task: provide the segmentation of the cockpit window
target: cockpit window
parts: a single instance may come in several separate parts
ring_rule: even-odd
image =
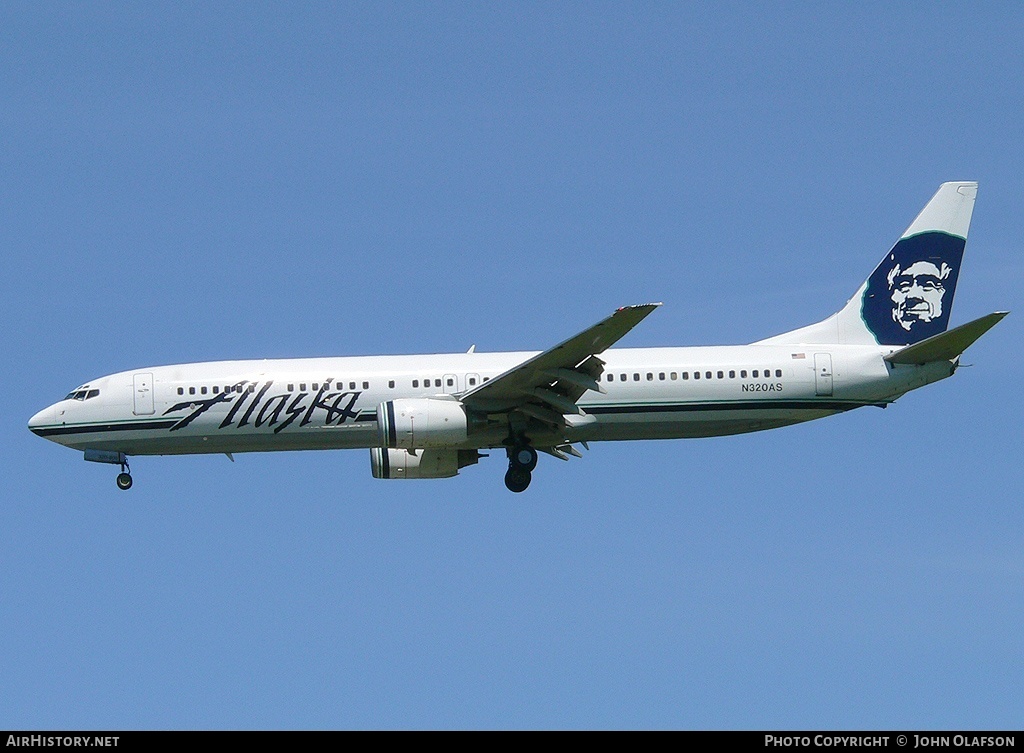
[[[64,399],[67,400],[71,400],[84,401],[99,396],[100,392],[98,389],[79,389],[68,394]]]

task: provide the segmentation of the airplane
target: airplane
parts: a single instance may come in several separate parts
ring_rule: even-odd
[[[447,354],[207,362],[142,368],[93,379],[30,418],[28,429],[40,436],[84,453],[84,460],[121,466],[116,485],[124,491],[132,487],[128,456],[221,453],[233,461],[233,453],[309,449],[369,449],[373,477],[383,479],[449,478],[478,461],[488,449],[504,450],[508,461],[505,486],[518,493],[528,488],[540,452],[565,460],[597,441],[710,437],[772,429],[868,406],[884,407],[909,391],[952,376],[964,350],[1009,313],[1001,310],[949,330],[947,326],[977,192],[976,182],[945,182],[845,306],[823,321],[743,346],[611,348],[661,304],[624,306],[593,326],[545,351]]]

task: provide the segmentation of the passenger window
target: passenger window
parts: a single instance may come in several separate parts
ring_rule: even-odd
[[[625,373],[621,373],[623,374],[620,374],[620,381],[624,382],[627,380],[627,376]]]
[[[312,383],[311,387],[312,389],[312,391],[317,391],[319,388],[319,384],[317,383]]]
[[[476,381],[477,381],[475,377],[471,377],[470,376],[469,381],[470,386],[472,386],[476,385]]]
[[[699,380],[701,377],[701,372],[697,371],[695,371],[694,374],[694,378],[695,380]]]
[[[356,384],[354,381],[349,383],[349,389],[353,390],[356,388]]]
[[[178,388],[177,389],[177,394],[179,395],[183,395],[184,393],[184,388],[180,387]]]
[[[677,372],[671,372],[670,375],[670,379],[673,380],[677,380]],[[685,380],[686,376],[685,373],[684,373],[683,377]]]
[[[712,372],[708,371],[704,373],[707,380],[712,378]]]
[[[638,373],[634,373],[633,376],[633,380],[636,381],[640,381],[640,374]]]
[[[682,372],[681,376],[683,380],[688,380],[689,378],[689,372]],[[673,379],[674,377],[674,371],[673,373]]]
[[[205,395],[206,393],[207,395],[207,388],[206,386],[202,386],[200,390],[201,394]]]
[[[666,377],[666,376],[664,372],[660,372],[659,375],[659,379],[660,381],[664,381]]]
[[[419,386],[419,380],[413,380],[412,383],[412,387],[414,388],[418,388]]]
[[[305,391],[306,389],[306,384],[304,383],[300,383],[299,386],[300,391]]]
[[[775,373],[776,377],[781,378],[782,376],[782,371],[781,369],[777,369]]]
[[[393,380],[389,380],[388,386],[392,389],[395,387],[395,381]]]
[[[741,378],[747,378],[747,371],[745,370],[741,370],[740,373]]]
[[[729,373],[729,377],[730,379],[734,379],[736,377],[736,373],[734,370],[730,370]]]
[[[606,374],[606,381],[611,383],[614,379],[614,375],[610,373]]]
[[[435,387],[441,387],[442,385],[441,379],[435,379]]]
[[[287,391],[289,392],[293,392],[294,390],[294,383],[289,383],[287,386]]]
[[[759,375],[759,371],[757,370],[753,370],[752,373],[752,377],[754,378],[758,378]]]
[[[719,379],[723,379],[724,377],[724,372],[722,371],[718,371],[717,374],[717,378]]]
[[[220,393],[220,389],[219,385],[213,385],[212,390],[213,394],[218,394]]]
[[[450,387],[454,385],[454,380],[450,378],[449,377],[446,381],[447,386],[449,386]]]
[[[646,380],[649,381],[653,381],[653,373],[650,373],[650,372],[646,374]]]
[[[195,395],[196,393],[196,388],[194,387],[190,387],[189,390],[189,394],[191,395]]]
[[[764,378],[768,378],[772,375],[770,369],[764,369],[763,374]]]
[[[363,389],[369,389],[369,383],[364,381],[362,384]]]
[[[255,384],[250,384],[248,388],[248,392],[251,394],[255,392]]]

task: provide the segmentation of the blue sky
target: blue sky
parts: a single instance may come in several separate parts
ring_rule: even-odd
[[[1024,10],[1015,3],[679,3],[376,4],[5,4],[0,10],[0,218],[5,408],[0,559],[0,728],[686,727],[1014,728],[1020,725],[1024,600],[1020,372],[1024,89]],[[869,409],[768,433],[708,440],[594,445],[581,462],[543,458],[527,494],[508,494],[496,456],[444,481],[376,482],[365,451],[136,459],[131,493],[116,490],[112,470],[28,433],[27,418],[88,378],[156,364],[222,359],[546,348],[628,303],[666,302],[622,342],[634,346],[744,343],[815,321],[841,307],[943,180],[979,180],[981,189],[951,321],[958,324],[1000,308],[1016,312],[972,348],[956,377],[907,396],[885,411]]]

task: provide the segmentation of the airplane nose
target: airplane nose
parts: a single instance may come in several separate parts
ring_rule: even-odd
[[[55,407],[52,405],[33,415],[28,422],[28,428],[35,433],[39,434],[39,429],[56,423],[55,416]]]

